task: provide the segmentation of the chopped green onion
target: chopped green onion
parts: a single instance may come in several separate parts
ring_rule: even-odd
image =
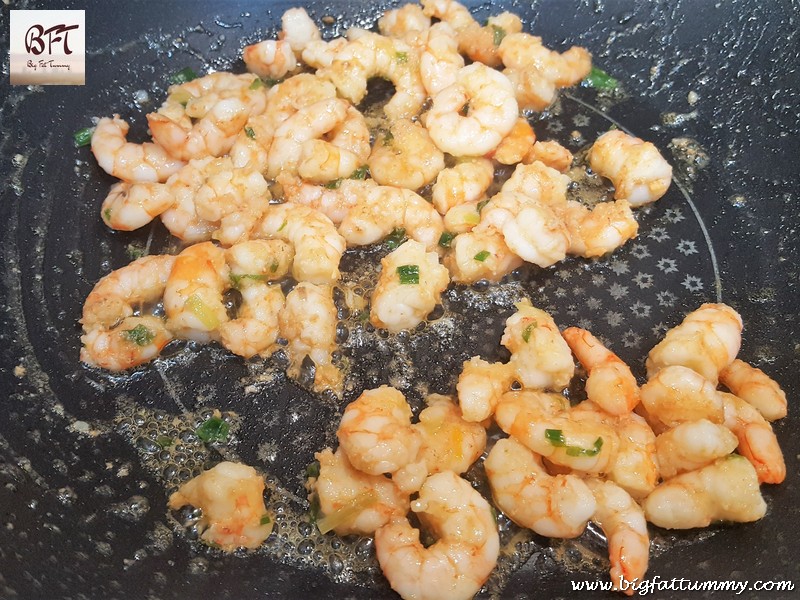
[[[287,221],[286,219],[285,219],[280,226],[277,231],[279,232],[283,230],[286,226],[288,222]]]
[[[74,145],[76,147],[81,147],[89,145],[91,141],[94,131],[94,127],[86,127],[76,131],[73,135]]]
[[[602,437],[598,437],[591,448],[582,448],[575,446],[568,445],[561,430],[553,429],[545,429],[545,437],[550,444],[556,447],[565,447],[567,456],[576,457],[586,456],[591,457],[596,456],[600,451],[603,445],[603,441]]]
[[[609,74],[598,68],[593,66],[588,76],[582,81],[586,86],[603,90],[613,90],[619,85],[619,81],[609,75]]]
[[[127,245],[126,249],[126,253],[131,260],[135,260],[144,256],[146,252],[144,248],[134,243],[132,243]]]
[[[191,68],[187,67],[176,73],[171,76],[170,79],[171,83],[176,84],[181,84],[186,83],[193,80],[197,78],[198,76]]]
[[[486,250],[482,250],[474,256],[474,260],[481,262],[485,261],[490,255],[490,254],[491,253]]]
[[[257,281],[267,281],[268,279],[266,275],[258,274],[234,274],[232,273],[228,275],[233,288],[239,289],[242,280],[247,279]],[[275,269],[271,272],[275,272],[277,269],[277,264],[274,263]]]
[[[264,86],[265,85],[264,81],[259,77],[256,77],[251,83],[249,87],[250,90],[256,90]]]
[[[106,208],[103,212],[103,216],[105,221],[107,222],[111,220],[111,218],[112,212],[110,208]]]
[[[396,271],[399,277],[400,282],[402,285],[415,284],[419,284],[419,265],[405,265],[397,267]]]
[[[592,457],[597,455],[600,451],[603,445],[603,441],[602,437],[597,437],[591,449],[586,449],[574,446],[566,446],[566,454],[573,457],[586,456]]]
[[[271,519],[268,514],[264,514],[261,518],[260,521],[260,525],[266,525],[271,523]]]
[[[439,247],[447,248],[451,247],[452,241],[455,237],[455,234],[446,231],[441,234],[438,243]]]
[[[337,179],[336,179],[324,184],[324,187],[328,189],[334,190],[339,188],[341,184],[342,180],[341,178]]]
[[[174,441],[172,437],[161,435],[156,438],[156,443],[163,449],[173,445]]]
[[[368,165],[363,165],[355,170],[348,178],[352,180],[363,180],[367,178],[370,174],[369,167]]]
[[[270,87],[270,88],[283,82],[283,79],[277,78],[268,77],[266,78],[262,78],[262,82],[268,87]]]
[[[320,475],[320,465],[318,461],[314,461],[306,467],[306,478],[318,478]]]
[[[477,208],[477,212],[480,214],[485,206],[489,203],[489,199],[486,199],[479,202],[478,201]]]
[[[495,47],[497,47],[501,44],[502,40],[506,37],[507,33],[504,29],[495,25],[491,25],[493,32],[493,42]]]
[[[321,509],[318,496],[317,497],[316,493],[310,498],[310,507],[309,511],[310,519],[312,523],[316,523],[320,518]]]
[[[545,429],[545,437],[550,444],[557,447],[562,447],[566,445],[566,442],[562,430],[554,429]]]
[[[210,330],[215,330],[219,325],[219,320],[212,310],[207,306],[200,296],[196,294],[192,294],[186,301],[185,306],[188,309],[197,317],[203,326]]]
[[[155,336],[154,332],[153,332],[143,324],[140,324],[129,330],[125,330],[124,334],[127,340],[139,346],[145,346],[152,342]]]
[[[254,130],[250,127],[245,127],[244,130],[248,138],[252,139],[256,139],[256,134]]]
[[[395,56],[396,59],[398,63],[407,63],[408,61],[408,53],[406,52],[397,52]]]
[[[480,221],[480,216],[477,212],[473,213],[471,212],[466,214],[463,218],[464,224],[469,225],[477,225]]]
[[[524,342],[528,344],[532,330],[537,327],[537,323],[535,321],[525,326],[527,327],[523,330],[522,337]]]
[[[405,241],[406,237],[406,230],[403,228],[395,228],[385,239],[385,243],[387,248],[391,249],[395,249],[399,246]]]
[[[216,417],[211,417],[201,424],[196,430],[197,436],[204,442],[211,442],[224,441],[228,436],[230,428],[229,424],[220,418]]]

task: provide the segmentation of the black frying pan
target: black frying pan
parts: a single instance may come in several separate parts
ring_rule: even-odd
[[[90,117],[118,112],[133,123],[132,137],[145,135],[144,108],[135,107],[132,92],[146,89],[155,104],[163,98],[169,74],[186,67],[242,70],[240,47],[274,32],[281,13],[294,2],[180,2],[32,3],[37,8],[85,8],[88,46],[86,87],[12,88],[3,73],[0,156],[2,168],[2,264],[0,472],[0,598],[391,597],[392,592],[373,566],[369,544],[362,543],[357,577],[302,548],[285,550],[278,535],[259,556],[224,556],[190,542],[165,506],[170,485],[224,456],[236,457],[271,474],[269,499],[291,531],[291,515],[303,514],[303,471],[315,451],[335,441],[330,424],[338,419],[344,402],[315,397],[279,376],[280,359],[244,362],[215,348],[170,347],[167,358],[119,378],[78,365],[80,306],[101,275],[130,261],[129,250],[144,247],[153,253],[175,249],[160,226],[131,234],[110,233],[98,218],[98,207],[111,181],[84,150],[72,148],[71,132],[90,124]],[[555,48],[586,45],[598,65],[620,78],[629,96],[606,103],[590,89],[570,90],[550,124],[535,123],[539,137],[560,139],[578,150],[611,123],[598,109],[630,131],[655,142],[676,167],[678,185],[654,208],[640,213],[641,237],[602,262],[571,261],[548,271],[524,270],[504,284],[502,295],[491,295],[479,286],[447,293],[444,303],[454,316],[389,342],[363,331],[364,349],[356,350],[352,335],[342,350],[353,366],[347,401],[364,388],[394,381],[418,407],[422,390],[414,382],[428,381],[430,391],[450,392],[460,360],[477,352],[490,359],[502,358],[497,342],[512,301],[524,294],[553,312],[559,325],[588,324],[642,372],[641,359],[660,333],[702,302],[723,299],[742,313],[746,323],[742,356],[766,369],[785,386],[791,415],[776,426],[787,460],[787,482],[764,488],[770,512],[758,523],[676,534],[656,531],[649,578],[794,580],[798,586],[798,438],[794,434],[796,396],[800,390],[797,332],[798,290],[797,206],[798,106],[797,3],[598,1],[501,3],[522,16],[528,28]],[[486,589],[501,597],[572,596],[570,580],[608,578],[602,542],[592,530],[572,545],[530,536],[520,548],[526,563],[503,583],[493,576]],[[185,412],[199,418],[212,407],[239,414],[231,444],[204,454],[187,451],[168,473],[157,449],[138,439],[181,428],[164,424]],[[383,4],[334,1],[307,5],[314,17],[344,16],[326,31],[330,36],[353,24],[371,26]],[[9,6],[2,6],[2,47],[7,47]],[[412,357],[412,368],[390,360],[399,348]],[[655,597],[703,597],[703,593],[662,592]],[[343,269],[353,278],[357,256],[347,256]],[[378,247],[361,252],[375,262],[385,249]],[[586,140],[569,140],[572,127],[586,133]],[[478,5],[481,18],[501,8]],[[761,597],[792,597],[790,591]],[[126,412],[133,406],[148,418]]]

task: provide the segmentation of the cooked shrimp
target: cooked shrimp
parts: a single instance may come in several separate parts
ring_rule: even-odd
[[[502,139],[500,143],[494,151],[492,158],[501,164],[510,165],[521,162],[529,153],[536,140],[535,134],[527,119],[519,117],[510,132]]]
[[[440,214],[445,215],[454,207],[467,203],[474,203],[480,200],[493,181],[494,175],[494,169],[491,161],[484,158],[466,158],[459,161],[453,167],[444,169],[439,172],[432,190],[432,203]],[[478,212],[473,226],[480,222]]]
[[[650,351],[646,363],[648,377],[652,377],[659,369],[669,365],[679,365],[691,368],[713,383],[717,383],[719,372],[730,364],[738,353],[741,342],[742,320],[737,312],[725,304],[703,304],[700,308],[688,314],[681,324],[668,331],[663,340]]]
[[[258,548],[271,533],[273,528],[273,521],[265,506],[263,495],[265,487],[264,480],[253,467],[234,462],[222,462],[185,483],[169,499],[169,507],[174,511],[188,504],[203,511],[199,524],[202,540],[229,553],[240,547],[252,549]]]
[[[381,274],[371,297],[370,320],[375,327],[385,329],[395,333],[404,329],[413,329],[427,317],[441,300],[441,294],[449,283],[448,270],[439,263],[439,255],[435,252],[426,252],[425,246],[413,240],[408,240],[381,260]]]
[[[649,536],[644,512],[638,503],[623,489],[614,483],[595,479],[588,479],[587,483],[596,500],[596,510],[590,519],[601,527],[607,539],[611,566],[610,575],[616,591],[622,589],[627,595],[635,594],[631,584],[642,580],[647,569],[649,557]]]
[[[463,367],[458,379],[457,388],[459,405],[464,419],[471,422],[480,422],[492,416],[496,406],[502,396],[510,387],[514,379],[513,367],[504,363],[489,363],[476,356],[463,363]]]
[[[364,115],[352,106],[349,106],[344,119],[333,128],[324,138],[335,146],[348,151],[357,157],[361,165],[366,164],[371,152],[370,133]]]
[[[611,202],[599,202],[590,209],[580,202],[569,200],[566,205],[565,223],[570,239],[568,253],[574,255],[590,258],[601,256],[610,252],[621,246],[627,241],[636,237],[638,230],[638,224],[634,217],[629,204],[627,200],[622,199]]]
[[[147,118],[153,139],[173,156],[182,160],[198,159],[210,156],[221,156],[229,152],[237,137],[251,115],[263,113],[266,105],[266,95],[263,87],[252,86],[257,76],[250,74],[235,75],[226,72],[216,72],[183,84],[170,86],[168,99],[156,112],[148,114]]]
[[[473,283],[480,280],[498,281],[512,271],[523,264],[522,259],[512,252],[509,248],[502,233],[492,228],[488,228],[478,231],[472,231],[459,235],[453,239],[450,253],[445,257],[444,262],[450,272],[452,281],[459,283]],[[462,207],[457,207],[450,211],[457,210]]]
[[[288,42],[295,55],[299,58],[305,48],[313,41],[321,40],[321,33],[318,27],[303,8],[291,8],[284,12],[281,19],[282,25],[282,29],[278,36],[279,39]]]
[[[468,482],[452,472],[446,471],[432,475],[426,480],[411,507],[425,527],[429,529],[437,540],[433,545],[426,548],[419,540],[419,532],[404,518],[395,519],[375,532],[375,548],[379,563],[392,588],[406,599],[426,600],[431,599],[468,599],[478,592],[494,569],[499,553],[499,539],[496,523],[489,504]]]
[[[364,193],[355,205],[351,208],[339,227],[339,231],[349,245],[365,245],[375,243],[390,234],[395,229],[402,228],[410,238],[422,243],[429,250],[436,249],[443,230],[442,218],[429,202],[411,190],[386,186],[366,187]]]
[[[332,531],[339,535],[372,535],[376,530],[395,518],[400,518],[408,514],[408,494],[401,492],[392,480],[380,475],[369,475],[358,470],[350,464],[341,448],[334,453],[329,447],[314,455],[319,462],[319,476],[311,484],[312,495],[316,493],[322,517],[317,519],[317,526],[323,534]]]
[[[539,161],[547,166],[556,170],[562,173],[566,173],[572,164],[574,158],[571,152],[566,148],[557,142],[552,140],[537,140],[521,161],[525,164],[530,164]]]
[[[361,167],[361,161],[352,153],[324,140],[314,139],[302,143],[301,152],[297,166],[297,172],[303,179],[315,183],[327,183],[348,177]]]
[[[267,172],[269,151],[274,135],[274,130],[271,117],[266,114],[250,116],[244,128],[238,135],[230,151],[230,155],[234,168],[244,168],[264,174]]]
[[[445,22],[439,22],[430,27],[424,34],[422,42],[423,46],[420,56],[420,73],[423,84],[428,94],[433,96],[456,82],[458,71],[464,67],[464,60],[458,50],[458,42],[455,31]]]
[[[390,128],[385,133],[377,135],[368,162],[372,178],[380,184],[416,190],[434,181],[439,173],[445,168],[444,155],[434,143],[425,128],[409,119],[399,119],[391,123]]]
[[[178,255],[165,286],[164,295],[164,305],[168,327],[178,337],[204,342],[218,339],[220,325],[229,320],[223,300],[222,294],[229,284],[229,268],[225,260],[225,252],[209,241],[188,247]]]
[[[656,201],[665,194],[671,182],[672,168],[661,155],[656,147],[651,143],[629,135],[619,130],[612,130],[600,136],[593,145],[588,156],[590,166],[596,173],[611,180],[615,187],[614,198],[628,200],[632,207],[638,207]]]
[[[323,100],[336,98],[336,88],[329,82],[309,73],[302,73],[291,77],[271,88],[267,96],[266,108],[263,113],[273,131],[277,130],[289,118],[301,109],[307,107]]]
[[[761,370],[741,360],[737,359],[720,372],[720,382],[734,394],[756,408],[766,420],[773,421],[785,417],[787,413],[787,402],[785,393],[778,384]]]
[[[678,474],[699,469],[733,452],[738,444],[736,436],[724,425],[713,423],[705,418],[700,420],[684,422],[657,436],[655,444],[658,458],[660,473],[664,479],[669,479]]]
[[[220,340],[225,348],[245,358],[271,351],[278,335],[278,315],[284,305],[284,297],[279,285],[268,285],[268,281],[275,281],[287,275],[292,259],[292,251],[289,244],[280,240],[252,240],[235,245],[226,251],[226,261],[230,268],[230,279],[234,287],[241,292],[242,302],[236,318],[221,324],[219,328]]]
[[[541,111],[551,104],[555,98],[556,89],[573,85],[588,75],[591,68],[591,55],[583,48],[575,46],[560,54],[543,46],[539,37],[525,33],[513,32],[503,38],[496,52],[507,68],[504,73],[512,83],[520,109],[527,110]]]
[[[296,280],[320,284],[333,283],[339,279],[339,263],[345,249],[345,241],[337,232],[332,222],[320,212],[303,205],[292,203],[269,205],[260,223],[253,230],[253,238],[278,238],[293,244],[295,251],[291,273]]]
[[[269,178],[274,178],[281,172],[295,172],[300,161],[305,142],[319,138],[330,131],[345,119],[349,105],[345,100],[332,98],[323,100],[300,109],[277,128],[270,147],[267,174]]]
[[[143,227],[174,204],[175,199],[165,184],[157,183],[135,183],[119,182],[112,186],[101,207],[101,216],[106,225],[115,230],[131,231]]]
[[[752,463],[757,473],[759,482],[776,484],[784,481],[786,474],[786,468],[784,458],[780,446],[769,422],[764,419],[758,411],[748,403],[734,395],[720,392],[724,406],[724,423],[738,439],[738,452]]]
[[[524,387],[560,391],[567,387],[574,374],[574,364],[569,347],[559,332],[558,328],[551,316],[545,312],[532,306],[529,299],[525,298],[515,305],[517,310],[513,315],[508,318],[501,342],[511,353],[510,363],[516,371],[517,377]]]
[[[81,320],[83,331],[80,359],[85,363],[114,371],[127,369],[153,359],[173,337],[160,318],[144,316],[134,316],[139,308],[135,305],[146,305],[159,301],[163,295],[166,283],[175,261],[173,256],[159,255],[143,257],[107,275],[97,282],[85,301]]]
[[[443,220],[446,231],[456,234],[466,233],[473,231],[480,222],[480,217],[479,204],[482,208],[488,202],[488,198],[481,197],[481,199],[474,201],[456,205],[448,209]],[[489,236],[497,235],[502,239],[502,234],[497,233],[494,229],[487,228],[482,233],[491,235]]]
[[[214,237],[228,246],[244,240],[269,204],[270,196],[268,184],[260,173],[246,168],[235,168],[229,157],[209,158],[193,160],[168,180],[167,185],[175,200],[175,204],[161,215],[162,222],[172,234],[185,241],[192,242],[206,241]]]
[[[304,205],[320,212],[330,219],[337,227],[349,213],[350,209],[355,206],[366,193],[366,189],[378,185],[372,180],[359,180],[343,179],[338,186],[323,186],[305,182],[298,177],[288,174],[280,174],[276,180],[282,187],[284,198],[289,202]]]
[[[126,138],[129,128],[128,124],[116,114],[111,118],[101,118],[96,125],[91,141],[91,150],[101,168],[107,173],[129,183],[143,183],[164,182],[183,166],[183,162],[169,155],[165,149],[157,143],[145,143],[139,144],[127,142]]]
[[[378,27],[381,34],[390,37],[403,39],[409,34],[425,31],[431,27],[431,21],[429,17],[424,14],[422,9],[419,5],[413,4],[406,4],[399,8],[387,11],[378,20]]]
[[[572,419],[568,411],[554,412],[555,405],[549,394],[524,393],[507,393],[502,397],[495,410],[495,420],[502,429],[533,451],[555,464],[586,473],[603,473],[609,470],[614,463],[619,446],[618,434],[610,426],[598,421]]]
[[[411,409],[402,393],[396,389],[385,385],[378,388],[365,391],[345,408],[337,433],[338,440],[350,463],[359,471],[372,475],[392,473],[405,466],[416,458],[421,441],[410,422],[412,414]]]
[[[287,351],[291,362],[286,374],[295,379],[299,378],[306,356],[310,359],[314,366],[314,390],[319,391],[327,389],[338,391],[342,382],[342,374],[332,362],[332,355],[336,349],[336,307],[333,299],[332,288],[328,285],[317,285],[307,282],[300,282],[286,297],[285,309],[279,314],[280,335],[288,340]]]
[[[709,526],[713,521],[753,522],[763,517],[767,508],[759,489],[759,482],[755,469],[744,457],[734,454],[716,460],[713,464],[700,469],[679,475],[659,485],[642,503],[647,520],[659,527],[670,529],[685,529]]]
[[[513,192],[520,193],[548,207],[557,215],[562,215],[567,203],[566,192],[570,181],[568,177],[562,174],[540,162],[534,162],[530,164],[521,164],[517,166],[511,176],[503,185],[501,189],[502,192]]]
[[[263,78],[282,78],[296,69],[298,65],[296,57],[289,41],[273,40],[265,40],[255,44],[249,45],[243,49],[242,58],[249,72],[253,73]]]
[[[339,535],[370,535],[394,518],[402,518],[407,514],[409,507],[409,496],[399,490],[392,480],[381,475],[368,475],[356,469],[351,465],[342,449],[333,452],[329,447],[315,455],[320,464],[319,477],[313,482],[312,486],[318,500],[322,517],[316,521],[323,534],[332,531]]]
[[[479,423],[465,421],[457,404],[449,397],[431,393],[426,399],[427,407],[419,414],[419,423],[412,425],[421,440],[421,446],[415,462],[394,473],[392,479],[406,491],[418,491],[427,476],[436,472],[451,471],[460,474],[466,472],[469,468],[481,455],[485,449],[487,437],[485,428]]]
[[[588,331],[575,327],[564,329],[562,334],[570,348],[587,371],[588,375],[585,387],[588,398],[609,413],[616,415],[628,414],[639,402],[639,389],[635,378],[627,364],[607,348]]]
[[[652,429],[644,418],[634,413],[627,413],[616,416],[609,414],[592,401],[586,400],[571,408],[569,412],[571,418],[578,421],[592,421],[604,423],[614,429],[619,438],[619,448],[613,464],[607,473],[607,478],[621,487],[637,500],[644,498],[655,488],[659,480],[659,469],[656,450],[656,436]]]
[[[541,458],[512,437],[497,441],[484,463],[495,504],[503,513],[520,526],[526,527],[541,535],[560,538],[574,538],[582,533],[590,517],[595,513],[596,505],[594,496],[583,480],[572,474],[551,476],[543,466]]]
[[[474,63],[459,70],[456,75],[456,82],[434,95],[431,109],[426,115],[425,124],[435,144],[443,151],[456,156],[481,156],[494,150],[513,128],[518,116],[518,108],[510,82],[500,73],[480,63]]]
[[[516,192],[501,192],[492,197],[481,213],[481,221],[476,230],[487,228],[501,231],[507,245],[513,253],[526,261],[544,268],[548,267],[564,259],[570,242],[568,233],[562,219],[550,208],[527,195]]]
[[[649,415],[670,428],[684,422],[707,419],[714,423],[722,423],[724,418],[723,402],[714,385],[702,376],[687,367],[677,366],[669,366],[660,371],[640,388],[641,401]]]
[[[401,40],[385,37],[373,32],[362,32],[358,39],[350,42],[336,53],[330,66],[318,71],[319,76],[332,82],[336,87],[340,95],[354,104],[359,103],[367,93],[367,81],[374,77],[385,77],[395,85],[395,94],[384,107],[385,113],[392,119],[414,117],[421,109],[427,96],[421,78],[417,53],[412,47]]]
[[[320,40],[311,40],[305,47],[302,52],[302,59],[305,64],[315,69],[324,69],[328,67],[332,64],[339,52],[348,46],[349,40],[344,37],[338,37],[328,41]],[[326,82],[331,86],[330,82]]]

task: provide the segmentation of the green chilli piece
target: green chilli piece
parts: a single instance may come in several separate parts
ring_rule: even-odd
[[[369,166],[367,165],[363,165],[355,170],[348,178],[352,180],[364,180],[370,175]]]
[[[537,323],[534,321],[526,326],[522,334],[522,338],[525,343],[528,343],[529,341],[532,330],[537,327]]]
[[[155,333],[153,332],[143,324],[140,324],[129,330],[125,330],[124,334],[127,340],[139,346],[145,346],[151,343],[155,337]]]
[[[171,83],[176,84],[183,84],[198,78],[198,76],[191,68],[187,67],[176,73],[171,76],[170,79]]]
[[[502,40],[506,37],[507,33],[504,29],[495,25],[491,25],[493,32],[493,43],[496,48],[501,44]]]
[[[396,271],[399,277],[400,283],[404,285],[414,285],[419,284],[419,265],[405,265],[397,267]]]
[[[576,457],[586,456],[591,457],[596,456],[600,451],[603,445],[603,441],[602,437],[598,437],[591,448],[587,449],[568,445],[562,431],[557,429],[546,429],[544,435],[548,442],[555,447],[565,447],[567,456]]]
[[[74,132],[73,137],[75,147],[81,147],[85,146],[90,145],[91,141],[94,131],[94,127],[85,127]]]
[[[562,430],[556,429],[545,429],[545,437],[550,444],[557,447],[561,447],[566,446],[566,441],[563,435]]]
[[[288,222],[286,219],[285,219],[280,226],[277,231],[279,232],[283,230],[286,226]]]
[[[196,435],[204,442],[215,442],[224,441],[228,436],[230,428],[229,424],[220,418],[216,417],[211,417],[201,424],[195,431]]]
[[[264,87],[265,83],[264,82],[260,77],[256,77],[252,82],[249,87],[250,90],[256,90],[262,87]]]
[[[270,523],[271,523],[271,519],[268,514],[265,514],[261,517],[260,521],[260,525],[266,525]]]
[[[334,190],[339,188],[342,182],[341,178],[337,179],[336,179],[324,184],[324,187],[328,189]]]
[[[604,71],[598,68],[593,66],[588,76],[583,81],[584,84],[595,89],[608,90],[612,90],[618,87],[619,83],[617,80]]]
[[[233,287],[236,289],[239,289],[242,280],[247,279],[257,281],[267,281],[268,279],[266,275],[258,274],[229,274],[229,278]],[[277,271],[277,263],[273,263],[274,267],[273,272]]]
[[[483,262],[490,256],[490,252],[486,250],[482,250],[474,256],[474,260],[481,262]]]
[[[252,139],[256,139],[256,134],[254,130],[250,127],[249,126],[244,128],[244,130],[248,138]]]
[[[112,212],[110,208],[106,208],[105,210],[104,208],[103,215],[106,222],[110,221],[111,219]]]
[[[385,239],[386,247],[393,250],[400,246],[406,239],[406,232],[405,228],[395,228]]]
[[[452,241],[455,237],[455,234],[450,232],[445,231],[441,235],[439,239],[438,244],[440,247],[447,248],[451,247]]]
[[[320,475],[320,465],[318,461],[314,461],[308,465],[307,465],[305,473],[307,478],[318,478]]]
[[[407,63],[408,61],[408,53],[406,52],[397,52],[395,57],[398,63]]]

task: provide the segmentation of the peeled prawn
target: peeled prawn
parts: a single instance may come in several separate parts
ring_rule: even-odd
[[[492,416],[496,407],[502,396],[510,387],[514,379],[514,371],[511,365],[503,363],[489,363],[476,356],[463,363],[463,367],[458,379],[457,388],[459,405],[465,420],[472,422],[480,422]]]
[[[701,419],[707,419],[714,423],[722,423],[724,418],[723,402],[714,385],[702,376],[687,367],[677,366],[669,366],[660,371],[640,388],[641,401],[649,416],[656,419],[668,427],[673,427],[683,422]]]
[[[784,392],[777,383],[761,370],[741,360],[736,359],[719,373],[720,382],[734,394],[755,407],[767,421],[773,421],[785,417],[787,413],[787,400]]]
[[[120,182],[112,186],[101,207],[101,216],[106,225],[115,230],[131,231],[142,227],[167,210],[176,202],[167,185],[159,183],[134,183]]]
[[[660,473],[664,479],[669,479],[680,473],[697,470],[734,451],[738,444],[736,436],[724,425],[713,423],[705,418],[694,421],[689,421],[679,424],[673,428],[657,436],[655,444],[659,463]]]
[[[445,165],[444,155],[433,142],[425,128],[409,119],[400,119],[391,123],[390,128],[382,135],[377,135],[368,163],[371,175],[379,184],[405,188],[416,190],[434,181]]]
[[[490,160],[482,158],[468,158],[460,161],[452,167],[440,170],[432,190],[432,203],[440,214],[445,215],[454,207],[479,201],[494,180],[494,167]],[[476,210],[475,226],[480,217]]]
[[[569,234],[570,242],[567,250],[569,254],[590,258],[598,257],[608,253],[618,248],[637,235],[638,226],[627,200],[622,199],[612,202],[601,202],[594,205],[591,209],[579,202],[570,200],[566,203],[565,224]]]

